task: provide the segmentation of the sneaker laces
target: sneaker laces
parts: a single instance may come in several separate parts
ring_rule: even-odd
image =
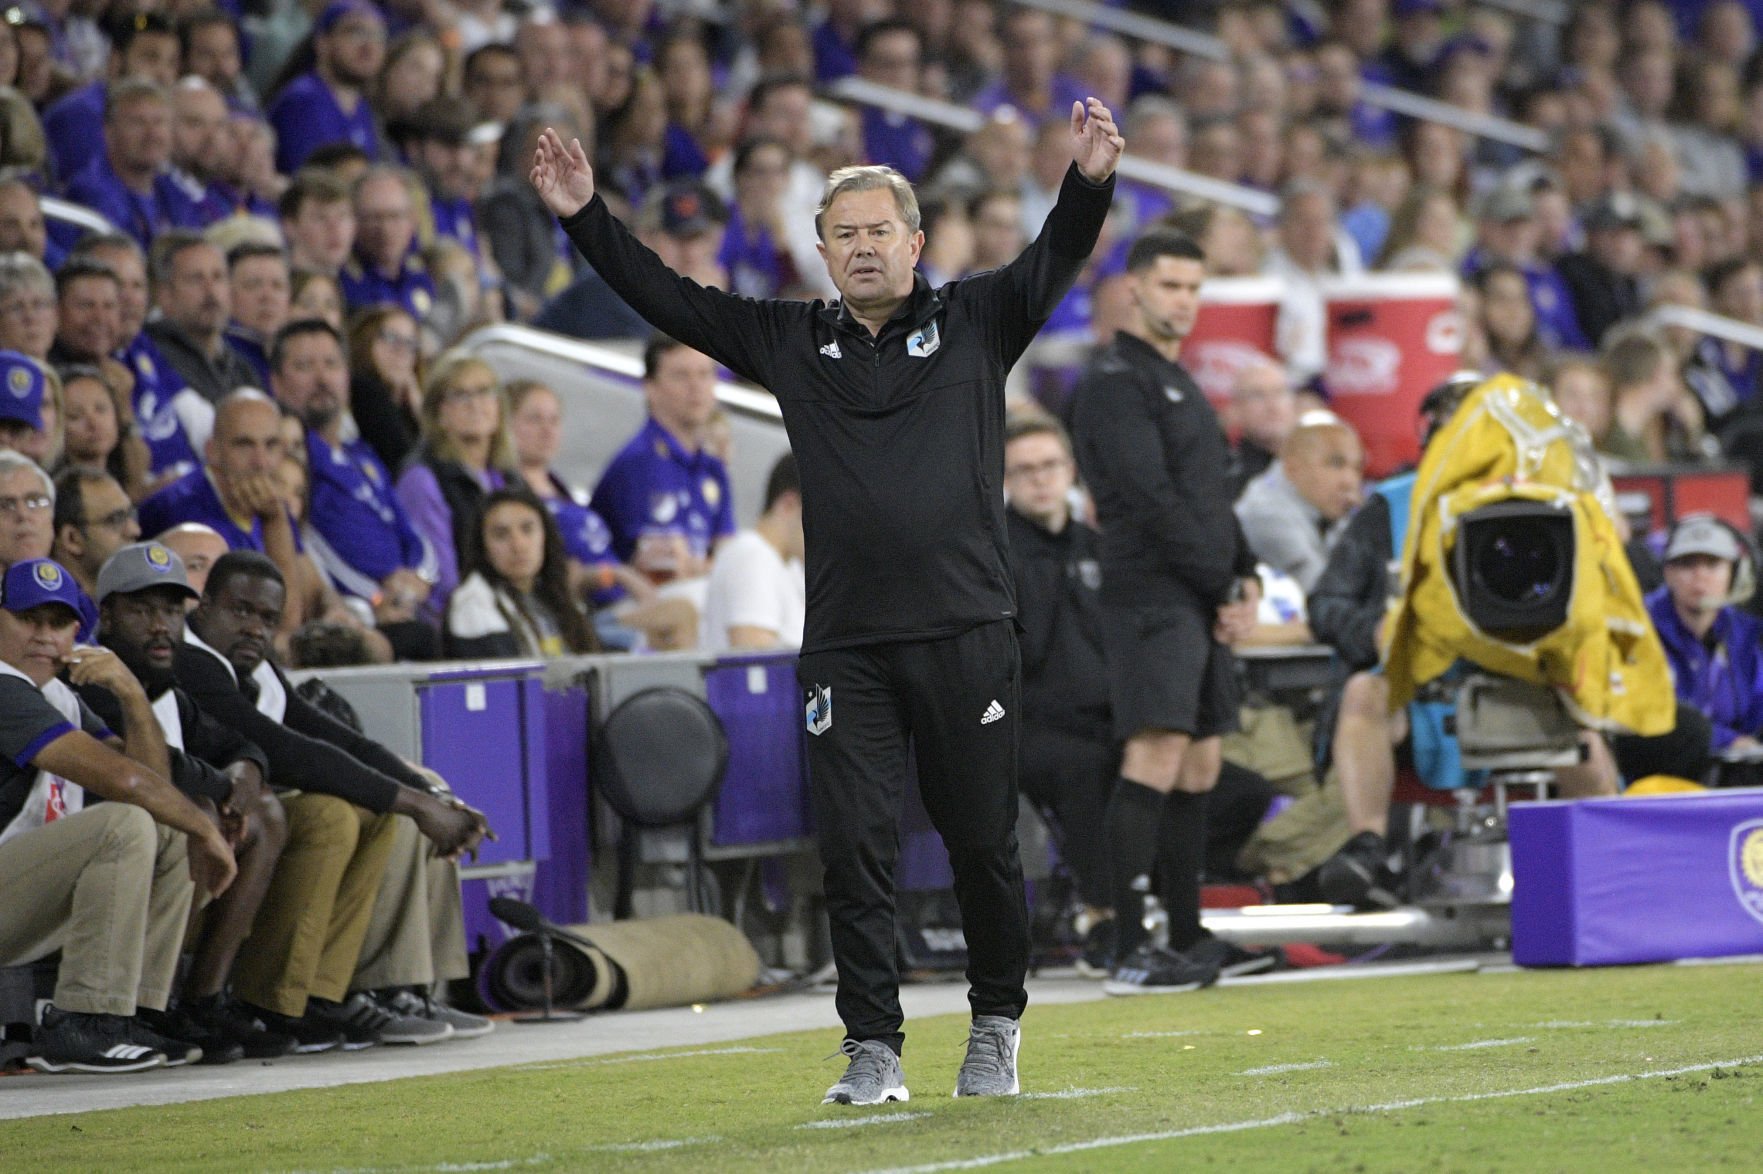
[[[983,1072],[988,1075],[1008,1075],[1010,1054],[1009,1033],[1001,1027],[976,1023],[972,1026],[966,1046],[966,1054],[962,1067]]]
[[[847,1038],[841,1044],[838,1052],[828,1056],[828,1060],[839,1054],[849,1057],[849,1064],[840,1083],[851,1083],[855,1077],[864,1077],[879,1083],[884,1082],[886,1062],[883,1053],[891,1054],[891,1050],[884,1045],[865,1047],[865,1042]]]

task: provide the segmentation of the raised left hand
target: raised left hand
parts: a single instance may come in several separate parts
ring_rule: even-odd
[[[1112,175],[1124,150],[1125,143],[1108,108],[1098,98],[1090,97],[1081,103],[1074,101],[1071,114],[1071,130],[1073,141],[1073,157],[1081,173],[1092,182],[1102,182]]]

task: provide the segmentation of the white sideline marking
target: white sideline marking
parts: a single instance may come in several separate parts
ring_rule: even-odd
[[[1054,1100],[1071,1099],[1078,1099],[1137,1091],[1136,1087],[1122,1086],[1120,1087],[1086,1088],[1070,1088],[1058,1091],[1026,1093],[1020,1094],[1018,1099],[1050,1099]]]
[[[781,1052],[780,1048],[761,1048],[745,1046],[724,1047],[661,1053],[646,1053],[555,1063],[520,1066],[517,1071],[527,1072],[553,1070],[630,1063],[661,1061],[689,1057],[763,1054]]]
[[[1330,1068],[1334,1065],[1332,1061],[1323,1059],[1318,1061],[1277,1064],[1253,1068],[1241,1071],[1236,1075],[1243,1076],[1252,1076],[1269,1075]]]
[[[980,1168],[1011,1161],[1207,1135],[1281,1126],[1333,1115],[1385,1113],[1425,1106],[1549,1094],[1642,1080],[1678,1076],[1717,1069],[1763,1064],[1763,1054],[1674,1068],[1619,1074],[1542,1086],[1458,1095],[1419,1098],[1366,1106],[1348,1106],[1304,1112],[1289,1112],[1266,1118],[1189,1127],[1184,1129],[1108,1137],[927,1164],[872,1171],[868,1174],[938,1174],[943,1171]]]
[[[859,1127],[883,1123],[907,1121],[927,1117],[930,1113],[923,1111],[910,1111],[898,1113],[885,1113],[853,1118],[819,1120],[800,1124],[795,1128],[802,1129],[838,1129]]]
[[[1429,1050],[1445,1052],[1465,1051],[1499,1047],[1514,1046],[1534,1042],[1534,1037],[1514,1037],[1511,1038],[1478,1040],[1459,1044],[1437,1046]]]

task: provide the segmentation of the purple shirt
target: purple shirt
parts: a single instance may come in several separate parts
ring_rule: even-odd
[[[42,127],[58,174],[65,180],[77,175],[104,149],[103,120],[106,87],[102,81],[94,81],[68,93],[51,104],[43,114]]]
[[[874,107],[864,107],[861,117],[864,151],[869,163],[891,165],[915,184],[923,178],[935,148],[935,139],[929,129],[916,120],[904,115]]]
[[[985,87],[972,101],[970,105],[989,118],[1001,107],[1008,106],[1016,110],[1028,125],[1037,129],[1045,120],[1067,120],[1073,101],[1083,101],[1087,95],[1081,84],[1064,74],[1055,74],[1048,88],[1047,101],[1038,109],[1029,109],[1020,105],[1018,99],[1011,94],[1002,77]]]
[[[196,207],[177,186],[167,171],[156,175],[148,192],[138,192],[124,184],[104,154],[99,153],[84,170],[67,185],[68,198],[103,215],[147,249],[156,235],[172,228],[202,228]]]
[[[230,549],[264,552],[263,527],[261,518],[252,518],[248,530],[224,507],[206,470],[198,468],[151,494],[138,505],[142,535],[157,535],[174,526],[189,522],[205,524],[217,531],[227,542]],[[297,526],[295,530],[296,549],[301,548]]]
[[[352,113],[344,113],[331,89],[313,71],[293,79],[279,94],[268,110],[268,119],[277,134],[277,171],[285,175],[292,175],[312,152],[321,146],[346,141],[360,148],[373,160],[379,159],[383,152],[369,103],[359,97]]]
[[[398,478],[395,485],[395,493],[413,527],[428,543],[436,558],[436,574],[425,610],[444,616],[447,599],[461,578],[454,533],[455,519],[432,468],[426,463],[417,461],[410,464]],[[491,469],[477,479],[486,492],[503,488],[506,480],[498,470]]]
[[[613,459],[593,492],[592,506],[612,530],[613,547],[621,561],[629,562],[644,534],[685,535],[693,556],[706,557],[717,538],[735,533],[728,474],[721,461],[705,451],[689,452],[652,417]]]
[[[183,473],[200,467],[201,462],[178,409],[185,396],[200,402],[189,406],[208,415],[213,410],[164,359],[149,337],[142,331],[116,357],[134,373],[133,408],[141,435],[149,450],[152,471],[156,476],[170,471]]]

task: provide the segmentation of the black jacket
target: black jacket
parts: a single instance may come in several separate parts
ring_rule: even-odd
[[[1100,570],[1096,532],[1074,519],[1055,535],[1012,509],[1007,512],[1012,571],[1018,598],[1022,671],[1022,710],[1025,722],[1046,725],[1077,734],[1111,741],[1108,679],[1101,638]]]
[[[807,603],[803,652],[880,642],[943,637],[1016,614],[1008,568],[1002,483],[1003,386],[1006,374],[1074,281],[1094,245],[1112,197],[1113,181],[1093,185],[1072,166],[1040,237],[1009,265],[931,289],[922,277],[900,312],[874,337],[836,303],[751,300],[704,288],[668,269],[621,225],[598,196],[562,225],[605,281],[656,327],[775,394],[800,468],[807,544]]]
[[[1350,671],[1370,668],[1379,661],[1376,633],[1388,605],[1391,583],[1390,564],[1394,556],[1388,502],[1380,493],[1368,493],[1365,501],[1348,520],[1307,600],[1309,623],[1316,641],[1332,646]]]
[[[380,814],[390,810],[401,785],[432,793],[430,785],[395,754],[318,710],[296,694],[292,685],[282,678],[288,694],[285,717],[280,723],[259,712],[255,704],[255,684],[247,680],[243,688],[229,665],[210,652],[187,641],[179,645],[175,659],[176,676],[197,705],[216,720],[235,729],[262,748],[269,765],[268,780],[277,787],[337,796]]]
[[[1225,602],[1234,580],[1255,574],[1255,561],[1233,511],[1229,477],[1232,454],[1214,411],[1189,373],[1139,338],[1122,331],[1093,355],[1073,395],[1073,421],[1078,463],[1095,502],[1101,531],[1102,598],[1110,604],[1136,606],[1180,603],[1210,611]]]
[[[267,759],[262,751],[239,732],[204,713],[185,691],[173,684],[171,691],[175,694],[183,747],[169,746],[173,784],[187,796],[208,798],[220,804],[231,798],[232,781],[222,772],[236,761],[254,761],[267,782],[269,775]],[[113,731],[123,729],[121,705],[109,690],[91,685],[76,688],[78,695]],[[162,693],[152,699],[156,703]],[[88,794],[88,801],[96,797]]]

